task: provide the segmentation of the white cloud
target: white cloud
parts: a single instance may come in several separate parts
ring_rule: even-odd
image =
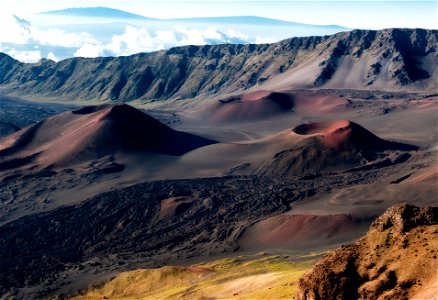
[[[183,26],[174,26],[174,28],[177,34],[178,34],[183,38],[179,41],[178,41],[177,45],[202,45],[206,44],[206,39],[205,41],[206,36],[204,36],[201,30],[197,29],[189,29]],[[211,30],[207,28],[207,30]]]
[[[52,29],[40,29],[33,26],[27,21],[16,16],[12,16],[1,16],[2,18],[0,22],[1,27],[7,30],[0,30],[0,41],[8,43],[19,44],[32,44],[67,47],[79,47],[87,43],[98,43],[97,39],[90,34],[85,32],[77,33],[68,33],[63,30],[54,28]]]
[[[8,42],[18,44],[25,44],[29,42],[30,31],[27,25],[19,22],[19,21],[15,16],[11,15],[1,15],[1,25],[2,29],[0,32],[0,41],[4,42]]]
[[[40,61],[42,57],[41,54],[42,53],[38,50],[22,51],[18,51],[14,49],[11,50],[7,52],[7,54],[12,57],[13,57],[18,60],[24,62],[30,62],[28,63],[36,62]]]
[[[94,57],[103,56],[103,46],[101,45],[89,44],[85,44],[81,46],[74,54],[75,57]]]
[[[52,52],[50,52],[49,54],[48,52],[47,59],[48,59],[52,60],[56,62],[60,60],[55,56],[56,55]]]
[[[40,30],[34,27],[30,27],[30,40],[37,43],[41,45],[45,45],[67,47],[80,47],[85,44],[98,43],[97,39],[90,34],[85,32],[77,33],[66,33],[65,31],[57,29]]]
[[[109,43],[104,43],[90,33],[84,32],[66,32],[57,28],[41,29],[34,26],[29,22],[16,16],[9,16],[0,20],[0,26],[8,30],[0,30],[0,42],[20,45],[20,47],[11,46],[3,50],[16,59],[27,62],[35,62],[44,57],[57,61],[58,57],[65,58],[61,48],[76,49],[70,52],[77,57],[88,57],[129,55],[141,52],[151,52],[178,46],[229,43],[265,43],[275,41],[269,38],[251,37],[235,29],[230,28],[224,31],[220,30],[216,27],[194,28],[180,25],[171,27],[166,30],[153,30],[142,27],[126,26],[123,34],[114,34]],[[60,48],[53,51],[53,47]]]
[[[227,36],[232,38],[234,39],[238,39],[246,41],[250,40],[250,37],[247,35],[241,32],[234,29],[228,29],[227,32]]]
[[[274,39],[267,37],[263,37],[257,36],[255,40],[255,43],[258,44],[274,43],[275,41]]]
[[[160,30],[155,32],[156,36],[163,44],[168,45],[174,45],[178,43],[178,41],[176,37],[174,32],[170,30]]]
[[[111,42],[106,44],[98,43],[87,43],[82,45],[74,54],[75,56],[88,57],[93,57],[109,55],[119,56],[120,55],[129,55],[141,52],[148,52],[161,50],[177,46],[214,44],[236,42],[236,40],[242,43],[247,43],[251,41],[248,36],[236,30],[232,30],[226,33],[222,32],[215,27],[208,27],[203,30],[195,28],[188,28],[184,26],[175,26],[170,30],[166,30],[150,31],[145,28],[140,28],[131,26],[127,26],[123,34],[117,35],[113,35]]]

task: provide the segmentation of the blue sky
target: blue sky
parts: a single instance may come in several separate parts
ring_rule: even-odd
[[[327,0],[319,1],[295,1],[287,0],[279,1],[247,0],[193,0],[189,1],[179,0],[168,1],[144,0],[105,1],[99,0],[69,0],[65,1],[45,0],[38,1],[32,0],[0,0],[0,4],[3,12],[10,13],[25,17],[36,12],[74,7],[105,6],[124,10],[135,13],[157,18],[174,18],[243,15],[254,15],[312,24],[335,24],[353,28],[363,28],[376,29],[392,27],[411,27],[438,28],[437,11],[437,1],[331,1]]]

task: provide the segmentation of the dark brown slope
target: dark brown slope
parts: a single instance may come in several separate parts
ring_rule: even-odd
[[[138,154],[150,152],[178,156],[197,148],[217,142],[205,138],[174,130],[142,112],[128,105],[104,105],[85,107],[75,111],[68,112],[52,117],[23,129],[0,140],[0,169],[8,169],[26,165],[36,165],[42,167],[53,166],[64,166],[100,158],[118,153],[127,154],[131,153]]]
[[[345,246],[329,254],[316,264],[314,268],[301,279],[297,298],[301,300],[314,299],[436,299],[438,295],[437,285],[438,217],[438,207],[421,208],[409,205],[399,205],[389,209],[372,224],[367,235],[353,245]]]
[[[290,148],[275,154],[273,158],[265,163],[258,171],[259,174],[266,175],[279,175],[284,176],[327,171],[351,170],[381,167],[404,161],[411,156],[407,153],[400,154],[406,151],[418,150],[418,147],[405,144],[383,140],[356,123],[345,120],[323,123],[309,123],[300,125],[291,130],[296,134],[305,138]]]
[[[297,88],[322,87],[355,89],[431,91],[435,89],[437,76],[437,51],[438,31],[418,29],[389,29],[380,31],[358,30],[322,37],[295,38],[268,45],[234,45],[192,46],[175,48],[165,51],[114,58],[73,58],[56,63],[47,59],[35,64],[26,64],[16,61],[4,54],[0,54],[0,86],[9,88],[12,93],[35,96],[55,97],[62,96],[68,99],[92,99],[129,101],[137,98],[148,99],[190,98],[200,95],[231,92],[247,89],[260,84],[281,84],[280,88],[292,87]]]
[[[154,182],[142,184],[102,194],[79,205],[64,207],[44,213],[30,215],[0,226],[0,295],[18,292],[17,299],[46,299],[48,294],[56,294],[55,289],[90,272],[103,272],[109,267],[121,270],[179,262],[191,257],[203,257],[228,251],[232,252],[237,249],[237,237],[245,226],[264,216],[287,209],[266,186],[271,185],[277,190],[290,183],[275,183],[267,179],[247,178],[241,179],[229,178],[220,178]],[[163,216],[161,211],[166,209],[169,197],[180,197],[191,198],[191,202],[177,207],[173,213]],[[40,295],[30,288],[37,284]],[[81,288],[86,288],[90,282],[83,282]],[[71,276],[68,280],[63,276]]]

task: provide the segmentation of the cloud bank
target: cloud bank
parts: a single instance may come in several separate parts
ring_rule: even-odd
[[[73,49],[72,57],[124,56],[142,52],[151,52],[178,46],[232,43],[265,43],[274,42],[273,39],[257,36],[250,36],[235,29],[220,30],[216,27],[196,28],[191,28],[187,26],[176,25],[166,30],[156,30],[127,25],[122,34],[114,34],[109,42],[102,42],[100,38],[87,32],[69,32],[56,28],[43,29],[35,27],[29,22],[16,16],[2,16],[0,23],[1,27],[9,29],[0,31],[0,50],[17,59],[24,62],[36,62],[43,58],[54,60],[65,58],[62,54],[52,51],[45,51],[41,50],[55,47]],[[13,46],[2,47],[2,43]]]

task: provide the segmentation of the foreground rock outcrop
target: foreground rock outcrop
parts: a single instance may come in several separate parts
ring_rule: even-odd
[[[398,205],[389,209],[381,216],[373,222],[367,235],[353,245],[343,246],[320,260],[311,271],[306,274],[300,281],[297,299],[302,300],[325,299],[437,299],[437,263],[438,241],[438,207],[431,207],[421,208],[410,205]]]

